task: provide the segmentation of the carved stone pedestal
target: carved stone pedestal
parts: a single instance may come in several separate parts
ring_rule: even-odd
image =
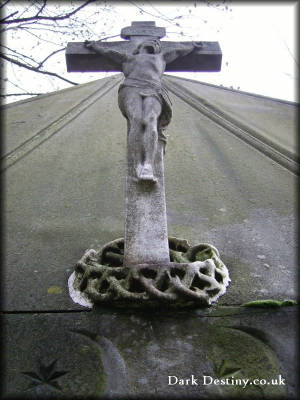
[[[77,264],[75,268],[75,278],[72,283],[74,290],[81,293],[93,303],[113,304],[117,306],[150,307],[164,306],[169,307],[209,306],[224,294],[230,281],[227,268],[220,259],[218,250],[209,244],[201,244],[191,247],[185,239],[169,238],[170,254],[171,262],[154,264],[147,263],[130,265],[123,265],[124,239],[121,238],[107,244],[100,251],[88,250]],[[75,295],[72,300],[76,301]]]

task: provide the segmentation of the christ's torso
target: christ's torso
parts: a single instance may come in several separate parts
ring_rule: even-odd
[[[141,54],[128,56],[127,60],[123,64],[122,68],[124,74],[126,78],[132,78],[134,79],[160,81],[165,69],[166,65],[162,54],[146,54]]]

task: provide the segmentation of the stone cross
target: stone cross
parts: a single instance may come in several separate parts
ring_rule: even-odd
[[[71,42],[67,44],[66,55],[67,72],[119,72],[122,70],[120,61],[113,60],[105,55],[90,51],[84,44],[84,42]],[[218,42],[201,42],[202,46],[193,51],[187,56],[179,57],[172,61],[167,63],[165,70],[167,72],[185,71],[190,72],[199,72],[220,71],[221,67],[222,55]],[[131,27],[126,27],[121,30],[121,37],[127,40],[121,41],[104,42],[98,41],[98,45],[105,49],[127,52],[133,52],[137,45],[148,39],[160,39],[166,35],[165,28],[155,26],[155,22],[151,21],[142,21],[140,22],[132,22]],[[162,48],[173,48],[179,47],[183,44],[191,44],[191,42],[181,42],[161,41]]]
[[[69,43],[66,52],[67,68],[69,72],[120,71],[124,73],[125,79],[119,89],[119,108],[127,120],[128,129],[127,146],[126,205],[125,221],[124,262],[125,266],[140,264],[157,264],[170,262],[168,238],[164,181],[164,171],[163,160],[165,149],[166,139],[164,131],[171,119],[172,112],[170,99],[166,90],[163,86],[161,80],[164,71],[220,71],[222,54],[218,42],[179,42],[159,41],[165,34],[165,28],[155,27],[155,22],[132,22],[131,26],[122,29],[121,36],[125,41],[114,42],[88,41],[81,43]]]

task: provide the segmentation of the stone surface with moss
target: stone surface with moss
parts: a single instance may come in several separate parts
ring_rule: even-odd
[[[172,98],[174,114],[170,127],[165,163],[166,196],[169,235],[186,238],[192,247],[200,243],[211,243],[219,249],[222,261],[228,267],[232,283],[216,305],[192,309],[170,310],[159,307],[149,310],[118,309],[102,305],[95,306],[92,310],[75,303],[70,299],[67,282],[75,264],[88,248],[100,249],[107,243],[124,235],[124,212],[126,132],[126,122],[120,114],[116,102],[121,76],[114,76],[6,106],[3,121],[4,210],[3,321],[3,353],[5,364],[3,375],[3,398],[42,398],[43,393],[52,398],[103,398],[105,393],[112,398],[199,399],[235,398],[293,400],[298,398],[298,306],[276,306],[287,299],[297,301],[297,197],[298,179],[292,171],[280,164],[280,158],[295,163],[296,117],[298,105],[235,91],[199,82],[168,76],[163,78]],[[259,377],[276,379],[281,375],[286,385],[270,387],[233,387],[168,385],[168,374],[183,378],[209,376],[216,378],[230,374],[236,377],[255,377],[256,371]],[[35,374],[38,362],[47,367],[56,360],[58,375],[54,381],[62,390],[46,384],[27,389],[32,380],[25,373]],[[258,300],[255,307],[241,306]],[[273,302],[257,308],[269,299]]]
[[[169,237],[170,263],[152,264],[123,265],[124,245],[124,239],[118,239],[106,244],[100,251],[88,250],[76,265],[75,272],[74,288],[84,294],[94,303],[111,303],[123,307],[149,307],[166,306],[170,307],[203,306],[208,306],[217,301],[225,292],[230,280],[227,268],[221,260],[217,249],[210,244],[201,244],[191,247],[186,240]]]

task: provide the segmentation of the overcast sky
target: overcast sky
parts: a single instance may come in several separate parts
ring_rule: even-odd
[[[166,40],[172,40],[219,41],[223,53],[222,70],[217,73],[175,73],[176,75],[266,96],[292,101],[298,101],[298,64],[296,47],[297,41],[296,35],[298,12],[298,2],[269,2],[265,3],[255,2],[249,3],[227,2],[227,9],[219,2],[212,2],[213,6],[209,7],[203,2],[195,1],[167,2],[109,2],[112,6],[93,28],[95,36],[91,38],[82,37],[82,42],[86,39],[98,39],[97,32],[103,32],[103,21],[105,17],[107,35],[118,35],[122,27],[130,25],[131,21],[148,20],[155,20],[157,26],[164,26],[167,30]],[[24,72],[15,66],[6,70],[10,82],[12,76],[20,76],[23,84],[34,92],[49,92],[70,86],[62,81],[54,80],[46,81],[45,77],[29,72]],[[50,59],[46,69],[62,74],[72,80],[82,83],[97,79],[108,75],[101,73],[96,74],[82,73],[66,73],[64,54],[59,52],[54,58]],[[92,10],[93,5],[89,5],[85,11],[86,19]],[[17,90],[8,82],[7,91],[11,93]],[[17,40],[12,36],[8,36],[7,43]],[[31,46],[30,39],[26,37],[26,46]],[[25,99],[19,98],[7,98],[11,101]],[[182,15],[171,23],[168,20]],[[147,12],[141,12],[139,5]],[[24,50],[25,43],[21,38],[22,45]],[[114,38],[110,40],[122,40],[119,38]],[[51,39],[48,33],[47,39]]]

